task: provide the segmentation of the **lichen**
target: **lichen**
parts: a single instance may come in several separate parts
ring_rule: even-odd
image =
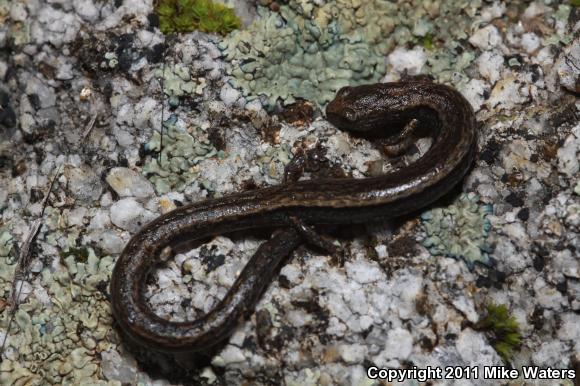
[[[193,136],[186,131],[178,128],[176,124],[178,120],[176,115],[172,115],[164,124],[166,130],[163,135],[163,148],[159,157],[155,157],[143,167],[143,171],[152,183],[159,194],[163,194],[172,190],[181,191],[195,181],[197,174],[192,168],[204,159],[220,155],[218,151],[210,144],[209,140],[199,140],[204,137],[203,132],[200,128],[193,128],[197,132]],[[158,152],[161,147],[161,134],[155,131],[151,140],[145,146],[146,150]]]
[[[217,33],[224,35],[236,29],[240,28],[241,22],[232,9],[221,4],[208,0],[159,0],[154,10],[159,17],[159,24],[161,32],[165,34],[198,31],[209,33]]]
[[[106,61],[101,62],[101,67],[107,68],[105,67],[114,68],[118,65],[118,58],[115,52],[109,52],[105,53],[104,58]]]
[[[12,3],[10,0],[0,0],[0,26],[8,26],[9,35],[12,39],[12,43],[16,46],[21,46],[30,43],[30,24],[20,20],[13,20],[10,16],[11,9]]]
[[[198,83],[192,77],[188,68],[180,64],[176,64],[172,66],[165,66],[165,68],[160,68],[155,71],[155,77],[163,77],[163,86],[164,92],[169,98],[169,105],[176,108],[179,104],[179,98],[183,96],[192,94],[195,92],[199,92],[202,90],[198,90]],[[203,86],[203,85],[200,81],[200,85]]]
[[[12,236],[8,231],[4,230],[4,231],[0,229],[0,256],[1,256],[5,257],[9,255],[12,248],[13,240]]]
[[[257,163],[261,166],[261,171],[264,176],[271,179],[277,180],[283,175],[285,166],[291,161],[292,155],[290,147],[286,145],[279,146],[274,146],[267,148],[263,155],[262,155],[257,159]]]
[[[321,5],[303,0],[291,0],[280,7],[279,14],[260,7],[258,11],[260,18],[246,30],[234,31],[220,45],[226,58],[232,62],[230,73],[235,79],[233,83],[241,88],[249,100],[262,96],[265,106],[272,109],[279,99],[284,104],[293,103],[296,98],[308,99],[322,108],[341,86],[377,82],[386,73],[385,56],[396,46],[423,46],[429,50],[426,66],[422,71],[435,75],[438,81],[468,82],[469,77],[461,72],[469,66],[475,58],[473,48],[463,43],[468,37],[465,31],[469,31],[475,12],[481,4],[480,0],[458,3],[452,0],[426,1],[417,4],[402,0],[392,2],[369,0],[330,0]]]
[[[251,26],[249,30],[237,31],[225,39],[220,45],[226,58],[234,63],[230,72],[234,77],[233,85],[241,87],[250,101],[261,95],[265,95],[267,107],[274,107],[279,98],[285,103],[293,103],[296,98],[308,99],[322,106],[332,99],[337,90],[349,84],[358,84],[378,81],[385,71],[384,57],[377,53],[368,43],[356,38],[349,40],[340,34],[336,21],[327,21],[323,28],[314,20],[308,20],[287,6],[281,6],[280,14],[267,11],[263,8],[259,9],[260,19]]]
[[[11,313],[4,311],[0,317],[0,331],[8,336],[3,360],[0,369],[0,384],[22,384],[39,385],[48,383],[55,384],[82,384],[121,385],[116,381],[99,381],[99,352],[115,347],[104,338],[110,333],[112,322],[109,304],[99,288],[109,281],[114,260],[109,256],[98,258],[90,247],[86,262],[77,262],[79,259],[72,255],[43,269],[32,281],[36,296],[30,297],[17,308],[10,331],[7,331]],[[0,277],[0,288],[4,289],[2,296],[7,296],[6,289],[10,287],[10,282],[4,275]]]
[[[521,345],[521,335],[519,331],[519,325],[515,318],[509,315],[508,307],[502,304],[489,303],[486,308],[487,313],[483,319],[477,324],[476,329],[486,332],[496,352],[507,362],[513,357],[514,351]]]
[[[10,11],[10,2],[7,0],[0,0],[0,22],[2,23],[6,23],[8,19]]]
[[[422,240],[422,244],[429,249],[431,254],[463,259],[471,269],[476,262],[489,265],[489,247],[485,241],[492,225],[486,216],[492,211],[491,205],[478,205],[479,196],[472,194],[463,194],[455,204],[445,208],[436,208],[423,213],[421,219],[426,232],[426,237]]]

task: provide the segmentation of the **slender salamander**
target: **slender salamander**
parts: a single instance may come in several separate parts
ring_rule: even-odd
[[[309,241],[308,228],[318,224],[344,224],[361,223],[380,218],[391,218],[412,212],[436,201],[462,179],[470,167],[476,151],[476,120],[471,106],[459,92],[450,87],[423,81],[377,84],[342,88],[326,108],[327,119],[340,129],[362,132],[381,130],[393,144],[408,141],[407,135],[418,128],[431,130],[433,141],[428,151],[414,163],[382,176],[357,179],[339,178],[298,181],[208,200],[181,207],[159,217],[146,225],[130,239],[115,265],[110,286],[113,314],[125,336],[143,347],[164,352],[196,352],[206,350],[228,337],[242,318],[249,315],[280,264],[299,245]],[[199,242],[211,236],[251,228],[281,228],[280,232],[261,245],[242,271],[225,297],[207,314],[193,321],[171,322],[156,315],[145,299],[144,286],[151,271],[166,256],[185,250],[194,241]]]

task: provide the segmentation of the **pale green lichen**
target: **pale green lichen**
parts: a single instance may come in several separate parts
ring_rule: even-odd
[[[260,95],[267,96],[267,106],[273,107],[279,98],[286,103],[292,103],[297,98],[304,98],[316,102],[321,106],[331,100],[338,89],[349,84],[358,84],[378,81],[385,71],[384,57],[380,55],[367,43],[355,38],[350,41],[340,38],[336,22],[332,21],[325,28],[321,28],[315,21],[305,19],[287,6],[282,6],[279,14],[260,9],[261,19],[249,29],[231,34],[220,46],[228,60],[238,59],[238,63],[234,63],[231,73],[235,78],[234,85],[242,88],[249,101]]]
[[[284,145],[268,147],[264,153],[257,159],[257,163],[261,166],[261,171],[263,175],[273,179],[279,179],[283,174],[285,165],[289,163],[293,157],[290,146]]]
[[[556,33],[546,38],[544,44],[557,44],[561,43],[567,45],[571,43],[574,39],[574,35],[568,31],[562,31],[560,34]],[[572,11],[572,6],[565,4],[560,4],[557,10],[553,16],[557,23],[559,23],[562,25],[566,25],[571,11]]]
[[[143,167],[143,171],[154,185],[157,192],[161,195],[172,190],[181,191],[196,180],[197,174],[193,168],[202,160],[221,155],[208,140],[198,140],[204,137],[201,129],[196,127],[197,133],[193,135],[176,127],[177,116],[173,115],[163,124],[166,129],[163,136],[163,148],[159,157],[155,157]],[[161,134],[155,131],[151,140],[145,146],[146,150],[159,152],[161,145]]]
[[[104,58],[107,60],[101,64],[102,67],[115,68],[118,64],[118,58],[115,52],[109,52],[105,53]]]
[[[385,56],[396,46],[426,45],[429,49],[426,66],[422,72],[434,74],[439,81],[467,81],[468,77],[461,72],[475,60],[475,54],[464,44],[481,1],[428,0],[418,4],[402,0],[395,1],[357,0],[329,0],[320,5],[306,0],[290,0],[276,14],[263,8],[259,10],[260,19],[246,30],[233,32],[220,45],[226,59],[232,62],[231,74],[235,79],[233,83],[241,88],[249,100],[262,96],[267,107],[272,108],[279,100],[286,104],[291,103],[297,98],[304,98],[314,102],[320,107],[324,106],[341,86],[376,82],[386,73]]]
[[[169,96],[169,104],[174,107],[179,106],[179,97],[190,94],[197,93],[201,93],[200,85],[202,88],[205,84],[196,82],[192,77],[188,68],[186,66],[179,64],[163,66],[165,68],[160,68],[155,71],[155,77],[163,77],[163,88],[166,95]]]
[[[0,231],[0,257],[4,257],[9,256],[11,249],[12,251],[13,240],[12,236],[9,231],[3,230],[5,231]]]
[[[29,43],[31,39],[30,38],[30,24],[22,21],[15,21],[10,18],[10,12],[13,2],[9,0],[0,0],[0,26],[8,26],[7,30],[9,35],[12,42],[15,46],[21,46]]]
[[[12,285],[12,280],[14,277],[16,269],[16,260],[12,261],[5,257],[0,257],[0,297],[4,299],[9,298]]]
[[[432,254],[463,259],[471,269],[476,262],[489,265],[489,245],[485,242],[492,225],[486,216],[492,212],[492,205],[478,205],[479,197],[474,194],[463,194],[455,204],[445,208],[436,208],[423,213],[421,219],[426,232],[426,238],[421,242]]]
[[[109,283],[113,260],[109,255],[99,259],[89,247],[86,261],[80,262],[71,254],[62,261],[45,268],[33,279],[33,286],[38,288],[41,294],[45,291],[45,295],[30,296],[17,309],[6,343],[5,356],[0,367],[0,383],[8,385],[17,384],[37,385],[52,384],[120,385],[119,381],[103,381],[99,372],[100,360],[98,353],[115,346],[105,340],[111,330],[112,320],[109,303],[98,288],[103,283]],[[10,316],[10,312],[4,312],[0,317],[0,329],[2,335],[6,334]],[[0,279],[0,287],[6,297],[11,279],[2,275]],[[13,268],[3,259],[0,264]]]

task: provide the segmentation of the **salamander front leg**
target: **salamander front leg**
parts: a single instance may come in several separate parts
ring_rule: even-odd
[[[413,145],[415,143],[419,122],[417,119],[411,119],[404,127],[402,131],[397,135],[393,137],[380,141],[383,151],[387,156],[392,157],[400,156],[406,153]]]

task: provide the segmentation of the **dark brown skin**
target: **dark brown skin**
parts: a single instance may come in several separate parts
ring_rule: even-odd
[[[128,243],[114,268],[111,284],[112,307],[115,319],[126,336],[144,347],[164,352],[197,352],[206,350],[228,337],[241,319],[250,313],[282,261],[302,243],[318,244],[308,227],[319,224],[346,224],[367,222],[379,218],[393,218],[416,210],[431,204],[447,192],[463,178],[473,161],[476,147],[475,116],[469,103],[453,88],[427,82],[401,82],[342,88],[326,108],[327,119],[340,129],[364,132],[382,130],[392,145],[409,141],[404,137],[418,126],[431,130],[434,139],[431,148],[415,163],[383,176],[360,179],[342,178],[301,181],[227,196],[181,207],[156,219],[142,228]],[[155,315],[145,300],[143,288],[148,276],[163,255],[184,250],[193,242],[212,236],[252,228],[281,228],[281,232],[261,246],[245,267],[223,300],[205,316],[191,322],[171,322]]]

